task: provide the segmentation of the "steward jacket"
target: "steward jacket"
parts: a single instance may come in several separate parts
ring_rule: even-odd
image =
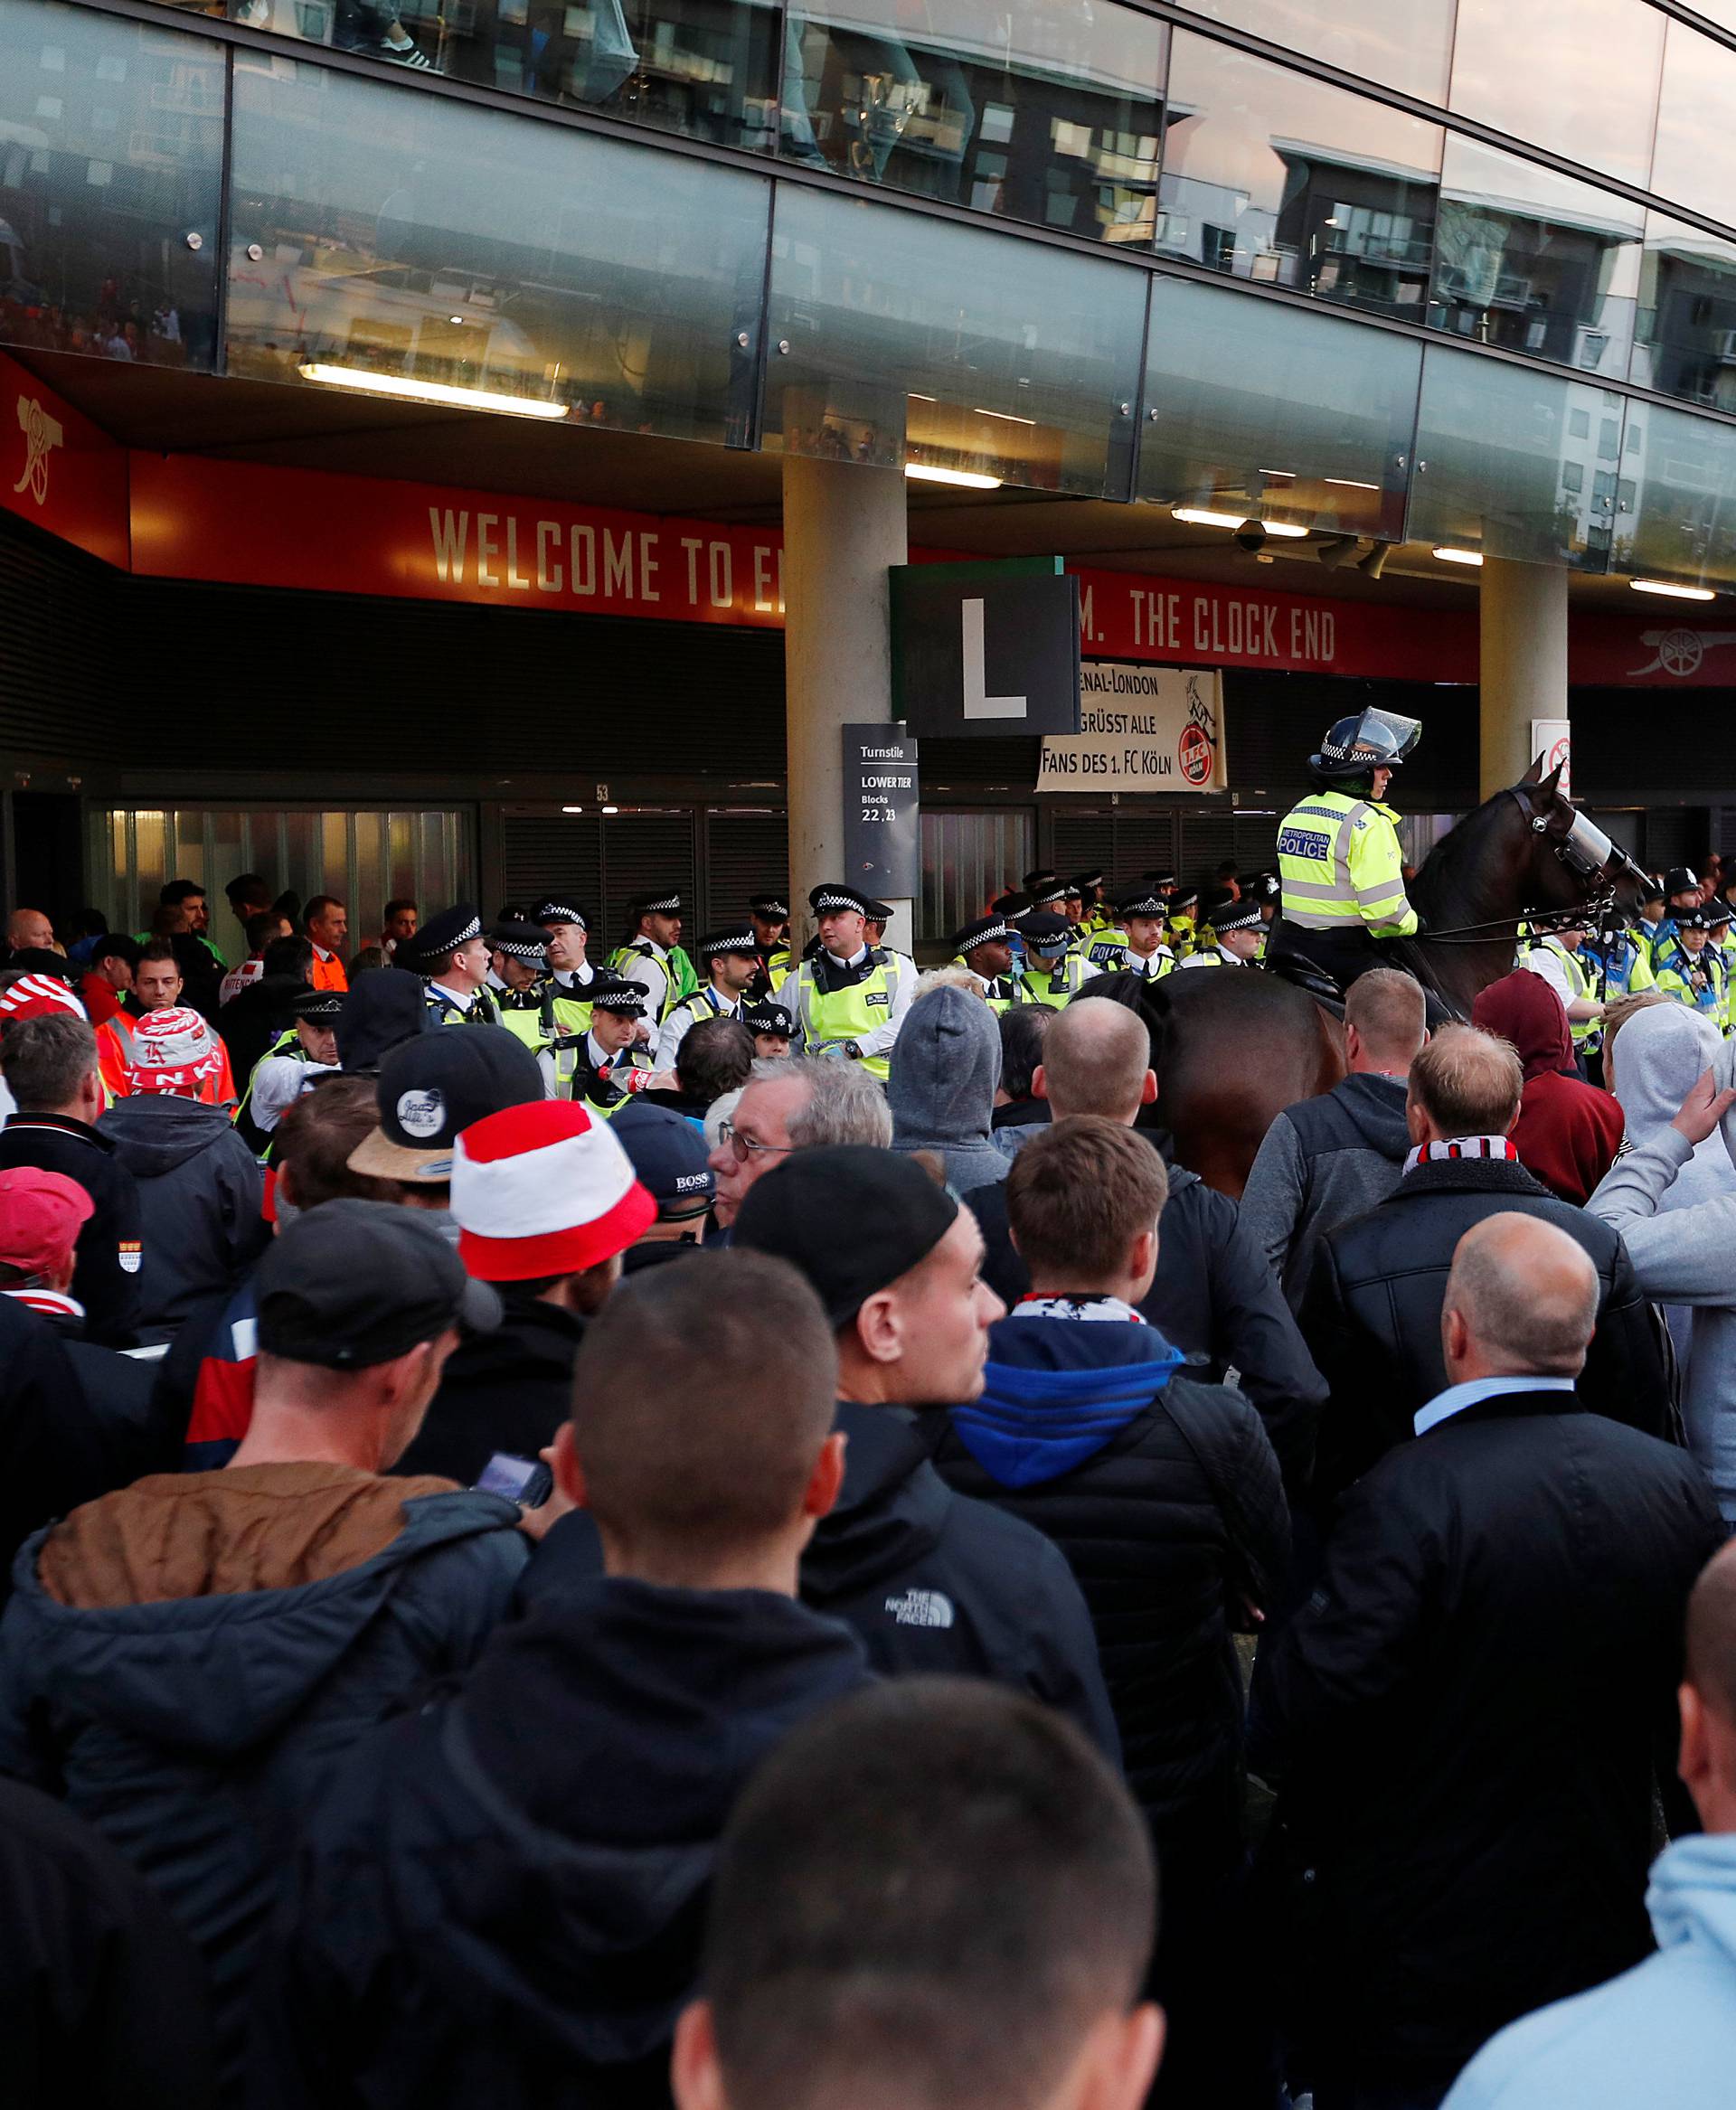
[[[75,1288],[85,1311],[87,1338],[108,1346],[127,1347],[137,1342],[142,1242],[141,1212],[137,1180],[119,1156],[113,1138],[88,1123],[70,1117],[20,1110],[0,1128],[0,1171],[26,1166],[61,1173],[81,1187],[91,1199],[94,1211],[80,1232],[76,1247]]]
[[[669,2039],[697,1973],[705,1898],[717,1842],[733,1804],[758,1761],[806,1718],[871,1681],[860,1644],[846,1628],[770,1591],[692,1591],[602,1578],[567,1580],[495,1638],[458,1694],[378,1731],[348,1756],[307,1832],[279,1956],[262,1976],[254,2103],[400,2110],[656,2110],[668,2104]]]
[[[1399,2085],[1411,2075],[1448,2078],[1493,2032],[1518,2016],[1637,1964],[1650,1946],[1643,1900],[1653,1842],[1654,1779],[1691,1820],[1674,1777],[1682,1629],[1688,1591],[1724,1535],[1708,1485],[1686,1454],[1591,1412],[1569,1389],[1507,1392],[1467,1407],[1383,1456],[1340,1504],[1315,1595],[1260,1653],[1250,1759],[1278,1793],[1275,1949],[1291,1962],[1290,1994],[1312,2072]]]
[[[935,1465],[950,1485],[1035,1527],[1062,1552],[1090,1606],[1128,1781],[1157,1837],[1227,1868],[1240,1857],[1243,1700],[1233,1630],[1244,1622],[1241,1601],[1269,1606],[1281,1588],[1289,1550],[1288,1520],[1277,1457],[1257,1412],[1233,1389],[1196,1381],[1156,1327],[1122,1318],[1087,1323],[1014,1313],[991,1329],[986,1390],[978,1401],[932,1416]]]
[[[1305,1484],[1326,1387],[1262,1253],[1239,1219],[1237,1204],[1171,1160],[1163,1131],[1143,1131],[1166,1161],[1170,1192],[1161,1220],[1157,1268],[1153,1286],[1138,1309],[1145,1319],[1198,1365],[1193,1375],[1217,1383],[1233,1370],[1237,1387],[1259,1412],[1278,1457],[1292,1502]],[[1011,1241],[1004,1182],[978,1188],[964,1196],[986,1239],[983,1277],[1011,1310],[1031,1288],[1029,1272]]]
[[[1405,1113],[1408,1088],[1405,1079],[1362,1072],[1346,1077],[1328,1093],[1291,1106],[1275,1117],[1255,1156],[1240,1203],[1240,1221],[1262,1248],[1292,1310],[1299,1308],[1318,1241],[1326,1231],[1375,1206],[1396,1187],[1410,1146]]]
[[[835,1427],[847,1437],[844,1480],[838,1502],[818,1526],[801,1565],[803,1603],[854,1628],[876,1672],[891,1676],[920,1672],[986,1677],[1019,1690],[1067,1713],[1113,1760],[1119,1745],[1088,1608],[1062,1554],[1036,1530],[992,1505],[953,1493],[928,1458],[929,1437],[905,1408],[840,1402]],[[561,1519],[539,1547],[519,1589],[520,1604],[531,1604],[602,1570],[591,1518],[582,1511]]]
[[[81,1508],[21,1550],[0,1638],[0,1769],[54,1792],[106,1834],[159,1890],[208,1962],[222,2058],[232,2086],[241,2060],[243,2001],[261,1931],[292,1865],[285,1841],[321,1791],[331,1761],[382,1713],[423,1682],[467,1668],[505,1605],[529,1551],[514,1504],[496,1495],[392,1480],[338,1465],[282,1465],[147,1478]]]
[[[1580,1385],[1580,1397],[1590,1410],[1675,1444],[1683,1440],[1668,1337],[1646,1296],[1619,1235],[1583,1210],[1557,1199],[1517,1163],[1468,1158],[1420,1162],[1375,1209],[1329,1233],[1320,1244],[1301,1312],[1301,1324],[1331,1395],[1321,1418],[1312,1493],[1316,1509],[1323,1509],[1386,1451],[1411,1437],[1413,1415],[1446,1387],[1439,1322],[1446,1284],[1459,1238],[1488,1215],[1513,1210],[1553,1223],[1583,1248],[1599,1273],[1598,1320]]]

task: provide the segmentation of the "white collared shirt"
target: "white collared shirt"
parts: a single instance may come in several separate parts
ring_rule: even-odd
[[[828,951],[824,956],[840,969],[846,969],[856,966],[866,958],[869,949],[865,943],[846,959]]]
[[[1571,1377],[1516,1374],[1487,1377],[1465,1381],[1444,1389],[1414,1415],[1414,1429],[1419,1436],[1450,1418],[1486,1400],[1505,1395],[1546,1391],[1573,1392],[1577,1380]]]
[[[557,985],[564,989],[586,988],[594,978],[597,971],[588,960],[580,967],[569,970],[554,970],[554,976]]]
[[[479,993],[473,990],[457,990],[448,985],[434,982],[429,984],[431,991],[448,998],[456,1008],[467,1013],[473,1007]]]

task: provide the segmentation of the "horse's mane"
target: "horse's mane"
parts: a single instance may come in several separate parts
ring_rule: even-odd
[[[1502,876],[1500,862],[1488,857],[1486,837],[1501,815],[1505,791],[1480,804],[1448,833],[1424,860],[1408,893],[1426,922],[1439,928],[1502,910],[1506,905],[1490,899]]]

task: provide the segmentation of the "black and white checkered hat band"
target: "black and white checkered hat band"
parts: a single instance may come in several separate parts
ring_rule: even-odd
[[[967,948],[974,948],[981,944],[1000,941],[1009,941],[1014,938],[1015,933],[1006,922],[1003,920],[995,922],[969,935],[967,941]]]
[[[751,933],[706,939],[698,947],[700,957],[707,959],[724,954],[736,953],[749,955],[755,955],[761,949]]]
[[[443,941],[447,951],[454,950],[483,935],[483,927],[479,917],[474,917],[448,941]]]
[[[835,909],[864,913],[864,905],[859,898],[833,891],[827,890],[820,893],[814,903],[816,912]]]
[[[550,900],[539,904],[533,919],[542,925],[559,924],[572,925],[588,931],[588,920],[577,908],[559,900]]]
[[[646,1003],[644,992],[635,984],[625,989],[603,991],[593,994],[589,998],[593,1009],[637,1014],[644,1011]]]
[[[642,906],[640,913],[675,914],[681,912],[681,900],[678,892],[673,892],[667,895],[646,900]]]
[[[749,906],[767,920],[780,921],[788,919],[791,912],[788,904],[778,898],[763,896],[755,898]]]
[[[1065,884],[1058,884],[1042,890],[1033,897],[1034,906],[1041,907],[1063,900],[1076,890]]]
[[[529,963],[542,963],[546,957],[546,946],[512,938],[505,938],[496,935],[490,939],[491,948],[512,957]]]
[[[1253,928],[1263,921],[1257,901],[1243,900],[1217,910],[1209,918],[1211,927],[1220,934]]]
[[[1145,896],[1122,901],[1118,906],[1118,913],[1125,916],[1139,916],[1156,918],[1165,918],[1168,912],[1168,905],[1155,892]]]

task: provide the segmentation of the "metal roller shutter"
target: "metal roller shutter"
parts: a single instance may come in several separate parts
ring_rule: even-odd
[[[788,900],[788,824],[784,812],[711,812],[705,815],[706,857],[706,928],[712,928],[745,920],[750,896],[767,887],[780,890]]]
[[[698,936],[696,893],[698,815],[691,809],[607,815],[602,821],[603,909],[601,937],[609,947],[621,942],[627,935],[627,903],[633,896],[677,887],[689,906],[684,918],[687,936]]]
[[[508,812],[502,816],[504,886],[506,899],[533,910],[539,900],[549,895],[566,895],[590,918],[600,916],[602,902],[601,860],[601,819],[592,815]]]

